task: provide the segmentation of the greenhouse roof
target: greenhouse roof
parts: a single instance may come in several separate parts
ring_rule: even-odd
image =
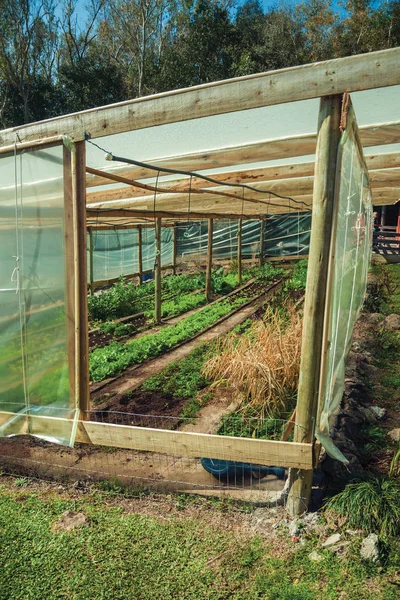
[[[113,226],[152,221],[156,215],[164,217],[165,222],[188,218],[227,217],[259,218],[275,213],[309,210],[312,204],[314,166],[318,121],[319,96],[350,92],[357,119],[375,205],[397,203],[400,194],[400,48],[243,77],[150,96],[7,130],[0,132],[0,149],[12,151],[14,146],[33,145],[67,136],[76,142],[86,139],[86,183],[87,221],[90,226]],[[26,184],[27,190],[46,180],[46,173],[35,168]],[[180,174],[166,174],[156,169],[166,168],[209,176],[218,183]],[[148,163],[154,168],[129,164],[114,157]],[[46,193],[51,197],[55,182],[49,179],[45,185]],[[232,182],[250,185],[247,189],[231,187]],[[0,200],[8,190],[0,188]]]

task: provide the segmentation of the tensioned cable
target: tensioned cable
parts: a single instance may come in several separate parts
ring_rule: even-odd
[[[168,174],[183,175],[193,178],[198,178],[220,186],[223,183],[224,186],[250,190],[251,191],[264,194],[268,193],[279,199],[292,201],[296,204],[307,206],[303,201],[294,200],[292,197],[284,196],[270,190],[261,190],[247,184],[235,183],[227,182],[222,182],[213,178],[196,172],[182,170],[178,170],[166,167],[159,166],[132,159],[117,156],[103,148],[91,140],[85,132],[84,140],[93,145],[106,154],[106,160],[131,164],[138,167]]]

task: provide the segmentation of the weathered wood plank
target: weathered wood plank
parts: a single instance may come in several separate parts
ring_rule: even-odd
[[[246,462],[256,464],[282,466],[289,468],[312,469],[312,444],[285,442],[270,440],[262,440],[185,432],[179,432],[168,430],[154,429],[85,421],[79,421],[77,429],[76,442],[103,446],[161,453],[198,458],[203,457]],[[61,437],[70,426],[70,421],[63,419],[48,417],[30,416],[32,417],[21,417],[21,432],[23,432],[23,422],[29,421],[32,432],[38,431],[42,435]],[[0,413],[0,425],[4,425],[10,417],[10,413]]]
[[[221,114],[342,93],[400,84],[400,48],[386,50],[332,60],[237,78],[149,96],[44,121],[34,124],[11,128],[0,133],[0,146],[14,144],[16,132],[22,142],[65,134],[69,135],[74,141],[83,140],[85,132],[89,133],[93,138],[170,123]]]

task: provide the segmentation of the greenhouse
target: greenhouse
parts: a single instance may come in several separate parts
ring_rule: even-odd
[[[321,448],[337,461],[347,461],[331,438],[331,429],[343,395],[346,360],[365,292],[372,247],[374,210],[396,205],[400,197],[400,48],[201,85],[102,107],[0,132],[0,222],[2,234],[0,338],[0,429],[2,461],[43,468],[55,475],[78,472],[79,468],[95,477],[114,476],[187,492],[286,503],[291,514],[303,513],[309,502],[313,473]],[[259,313],[279,306],[282,290],[290,291],[293,330],[288,331],[288,347],[297,335],[299,370],[288,402],[280,405],[279,385],[254,375],[248,406],[265,402],[257,415],[236,402],[207,401],[207,397],[222,395],[234,364],[235,346],[246,342],[246,328]],[[178,370],[191,403],[175,405],[174,387]],[[41,441],[18,455],[16,436],[28,434]],[[196,381],[196,396],[190,396],[196,359],[203,365]],[[75,448],[86,447],[86,462],[76,467]],[[302,287],[295,281],[307,271],[307,284]],[[119,449],[114,453],[98,450],[101,446]],[[252,369],[243,367],[242,382]],[[228,368],[217,359],[224,353]]]

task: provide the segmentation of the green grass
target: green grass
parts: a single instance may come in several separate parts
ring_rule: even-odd
[[[391,558],[384,572],[361,561],[358,556],[359,541],[355,542],[345,560],[325,550],[318,550],[324,558],[320,563],[311,562],[307,556],[313,548],[308,541],[304,547],[282,540],[274,546],[245,530],[239,535],[224,526],[224,516],[211,508],[202,512],[184,505],[180,512],[172,516],[164,509],[166,517],[160,519],[128,510],[118,505],[109,506],[101,492],[74,499],[52,495],[41,496],[26,489],[13,491],[2,487],[0,500],[0,600],[59,600],[64,597],[73,600],[257,600],[389,600],[396,600],[398,589],[392,582],[395,578],[395,555]],[[89,519],[89,525],[70,532],[53,532],[52,527],[65,510],[83,511]]]
[[[347,485],[344,490],[329,500],[325,506],[325,510],[346,518],[348,526],[355,528],[359,528],[367,532],[373,532],[387,538],[400,536],[400,480],[370,476],[364,480],[357,480]]]

